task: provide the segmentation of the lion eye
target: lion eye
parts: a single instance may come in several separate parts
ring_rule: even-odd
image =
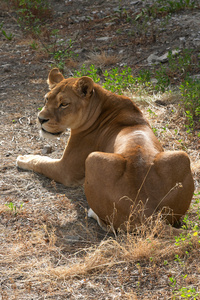
[[[61,108],[65,108],[69,106],[69,103],[63,104],[65,103],[61,103],[60,106]]]

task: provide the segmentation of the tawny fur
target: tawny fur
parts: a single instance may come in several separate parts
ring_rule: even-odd
[[[54,69],[49,73],[48,82],[51,90],[46,96],[46,104],[38,116],[41,124],[41,131],[47,135],[58,135],[67,129],[71,127],[71,135],[61,159],[50,159],[50,157],[30,155],[18,157],[17,162],[18,167],[40,173],[67,186],[72,186],[84,183],[86,198],[99,224],[110,224],[115,229],[128,224],[134,227],[136,223],[158,211],[162,211],[168,221],[172,224],[178,221],[188,210],[193,194],[194,186],[190,168],[190,163],[187,153],[180,151],[172,151],[164,152],[162,147],[152,131],[149,124],[139,109],[129,98],[111,93],[93,82],[91,78],[86,77],[65,79],[58,69]]]

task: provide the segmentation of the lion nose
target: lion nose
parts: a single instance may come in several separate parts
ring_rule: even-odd
[[[41,125],[44,123],[49,121],[49,119],[45,119],[40,117],[38,117],[38,119]]]

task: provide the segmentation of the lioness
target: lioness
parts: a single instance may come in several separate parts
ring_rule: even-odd
[[[194,185],[188,155],[181,151],[170,151],[164,152],[162,147],[152,131],[150,126],[140,110],[129,98],[111,93],[93,82],[92,78],[86,77],[65,79],[58,69],[55,68],[49,72],[48,81],[50,91],[45,97],[45,105],[38,115],[42,136],[58,136],[68,128],[71,128],[71,135],[63,155],[61,159],[52,159],[46,156],[32,155],[18,156],[17,161],[18,167],[28,170],[33,170],[67,186],[74,186],[84,183],[86,197],[90,207],[89,216],[94,217],[102,227],[111,224],[115,230],[128,222],[133,227],[141,216],[150,217],[154,212],[162,211],[169,223],[174,224],[184,215],[189,207],[193,195]],[[143,210],[137,209],[139,203],[142,203]]]

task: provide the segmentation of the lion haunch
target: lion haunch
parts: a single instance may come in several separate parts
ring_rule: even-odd
[[[164,152],[162,147],[152,131],[149,124],[138,107],[128,98],[111,93],[93,82],[92,78],[86,77],[65,79],[58,69],[54,69],[49,72],[48,82],[50,90],[45,97],[45,105],[38,115],[41,134],[45,136],[58,136],[68,128],[71,128],[71,135],[61,159],[54,159],[44,156],[33,155],[19,156],[17,160],[18,167],[40,173],[67,186],[73,186],[84,183],[86,197],[90,208],[89,215],[95,218],[102,227],[110,224],[115,230],[121,226],[125,227],[128,222],[132,227],[144,217],[148,217],[156,212],[161,211],[171,225],[178,221],[186,212],[190,205],[194,190],[194,186],[190,168],[190,163],[187,153],[180,151],[170,151]]]

